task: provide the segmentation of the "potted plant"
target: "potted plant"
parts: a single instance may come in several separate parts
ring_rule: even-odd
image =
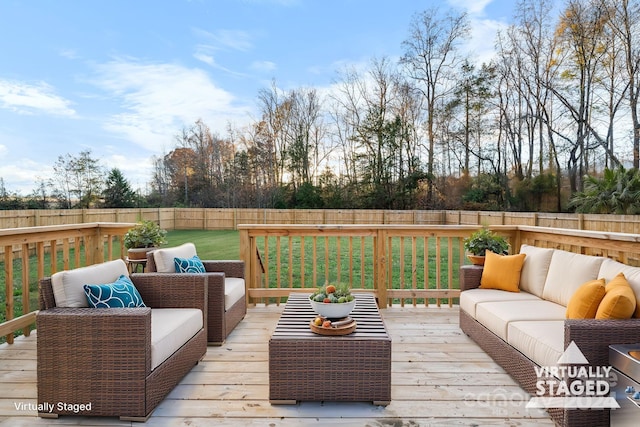
[[[161,245],[166,243],[166,230],[161,229],[159,225],[156,222],[147,220],[142,220],[135,226],[127,231],[124,236],[124,244],[128,251],[128,255],[129,259],[145,259],[148,251]]]
[[[464,239],[463,244],[469,258],[472,263],[476,265],[484,265],[484,258],[487,250],[497,254],[506,255],[508,252],[509,245],[505,237],[497,234],[485,226],[481,229],[473,233],[468,237]]]

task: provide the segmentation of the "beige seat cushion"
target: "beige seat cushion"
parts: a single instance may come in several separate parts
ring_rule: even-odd
[[[127,266],[123,260],[118,259],[116,260],[107,262],[54,273],[51,277],[52,288],[56,305],[58,307],[89,307],[86,295],[83,288],[84,284],[100,284],[113,283],[122,275],[129,276]]]
[[[566,307],[575,291],[586,282],[597,279],[602,262],[604,258],[573,253],[561,250],[554,250],[545,283],[542,297],[546,300],[553,301]]]
[[[225,277],[225,309],[227,310],[231,308],[235,303],[241,299],[245,298],[245,280],[241,278],[229,277]]]
[[[203,326],[203,315],[200,309],[167,308],[151,310],[151,369],[153,370],[173,354],[199,331]]]
[[[476,307],[476,320],[504,340],[508,342],[508,327],[509,323],[517,321],[548,320],[565,320],[566,307],[549,301],[539,300],[533,300],[531,301],[513,301],[491,302],[479,303]]]
[[[520,253],[524,253],[526,255],[521,273],[520,284],[521,291],[525,291],[542,298],[545,281],[548,273],[552,255],[554,251],[553,249],[544,248],[523,244],[520,249]]]
[[[196,246],[192,243],[186,243],[179,246],[155,250],[153,253],[154,260],[157,272],[166,273],[176,273],[175,267],[174,258],[191,258],[196,255]]]
[[[547,321],[519,321],[511,322],[508,327],[508,343],[526,356],[538,365],[543,367],[556,366],[559,359],[564,351],[564,321],[560,320],[549,320]]]
[[[474,318],[476,318],[476,308],[477,304],[485,302],[514,301],[528,300],[533,301],[541,299],[527,292],[522,292],[516,293],[493,289],[471,289],[460,293],[460,308]]]

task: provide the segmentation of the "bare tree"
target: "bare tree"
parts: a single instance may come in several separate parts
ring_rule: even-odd
[[[427,172],[430,177],[427,196],[427,203],[431,203],[433,199],[433,184],[435,153],[435,110],[440,100],[450,94],[453,89],[454,75],[461,60],[456,53],[459,45],[469,34],[469,25],[467,15],[463,13],[456,13],[452,10],[447,11],[443,16],[436,7],[415,15],[410,26],[410,36],[402,43],[405,52],[400,61],[406,68],[410,77],[415,80],[425,99],[424,105],[427,113],[426,122],[428,145],[428,151]]]
[[[602,7],[608,15],[610,30],[618,41],[617,45],[620,46],[623,59],[624,78],[627,82],[626,91],[630,114],[633,136],[633,168],[640,168],[640,120],[639,107],[640,85],[640,5],[638,1],[621,0],[612,2],[608,0],[602,0]],[[611,144],[613,144],[613,138],[610,138]]]
[[[65,208],[71,208],[75,206],[83,208],[87,208],[93,205],[100,195],[105,176],[105,172],[98,160],[91,156],[91,150],[84,150],[78,156],[74,156],[67,154],[64,156],[59,156],[53,167],[54,173],[50,183],[59,202]]]

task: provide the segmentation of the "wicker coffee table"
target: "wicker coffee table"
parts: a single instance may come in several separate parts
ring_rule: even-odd
[[[376,405],[388,405],[391,399],[391,341],[379,312],[373,295],[358,293],[356,306],[350,316],[356,320],[358,326],[352,334],[340,336],[329,336],[314,334],[308,325],[315,315],[308,300],[309,294],[294,293],[290,296],[269,343],[269,399],[272,404],[294,404],[298,401],[371,401]]]

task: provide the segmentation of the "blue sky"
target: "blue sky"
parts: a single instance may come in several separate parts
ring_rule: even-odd
[[[175,147],[175,135],[200,118],[222,137],[229,122],[238,127],[255,120],[258,90],[270,87],[272,80],[282,89],[308,87],[329,88],[337,76],[336,72],[347,66],[365,66],[374,58],[399,58],[413,14],[435,6],[461,8],[469,13],[474,32],[467,48],[481,61],[490,58],[496,29],[507,27],[513,15],[513,0],[164,0],[95,0],[1,0],[0,11],[0,175],[8,191],[27,195],[35,188],[37,179],[47,179],[58,156],[69,154],[76,156],[86,148],[108,168],[119,167],[134,188],[144,190],[151,176],[151,157],[165,154]]]

